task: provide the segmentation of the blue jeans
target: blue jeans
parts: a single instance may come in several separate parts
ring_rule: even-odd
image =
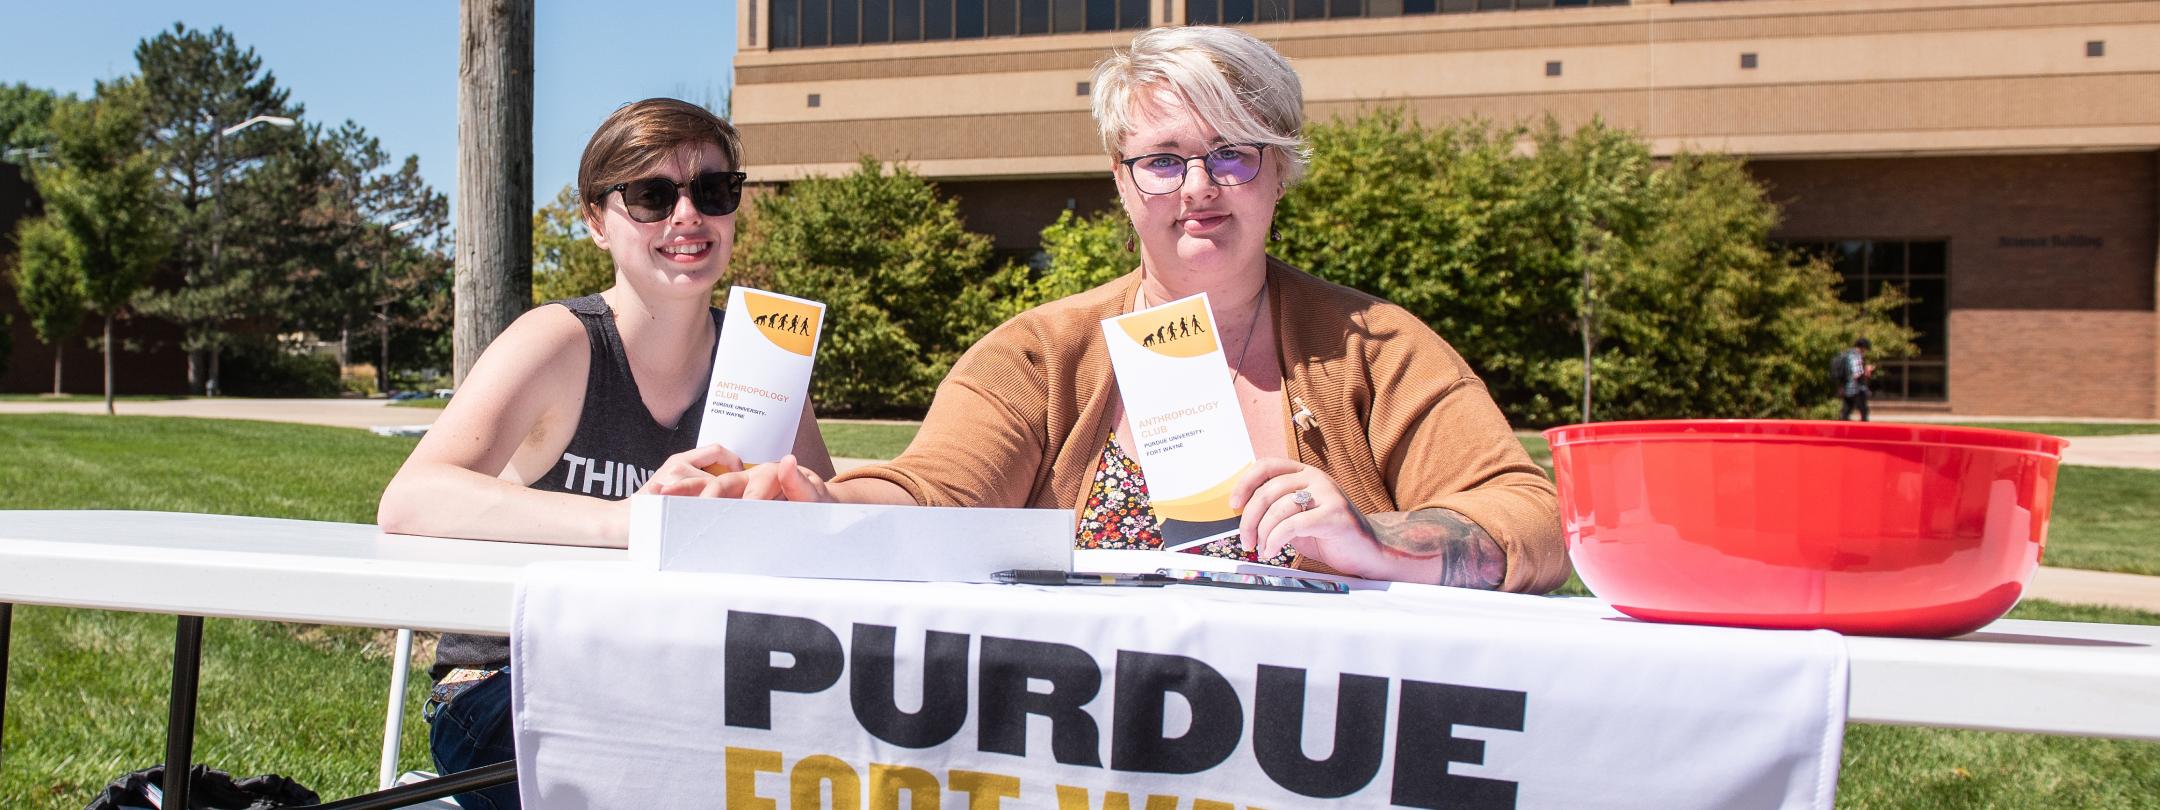
[[[511,672],[502,671],[466,690],[438,709],[430,717],[430,751],[440,773],[449,774],[511,760],[515,757],[511,714]],[[518,810],[520,806],[516,783],[455,795],[456,802],[467,810]]]

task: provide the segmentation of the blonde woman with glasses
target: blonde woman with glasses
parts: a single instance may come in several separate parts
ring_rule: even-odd
[[[1030,310],[995,330],[969,351],[943,382],[917,438],[899,458],[824,482],[784,464],[756,468],[724,486],[798,500],[1073,509],[1079,548],[1154,548],[1162,546],[1101,332],[1103,319],[1206,292],[1257,461],[1238,482],[1231,501],[1243,509],[1238,536],[1205,546],[1207,553],[1372,578],[1535,593],[1552,590],[1568,576],[1553,486],[1525,453],[1479,378],[1450,346],[1410,312],[1375,297],[1321,280],[1266,254],[1278,202],[1306,169],[1301,83],[1287,61],[1265,43],[1232,28],[1189,27],[1150,30],[1097,66],[1092,106],[1139,259],[1136,270],[1107,284]]]

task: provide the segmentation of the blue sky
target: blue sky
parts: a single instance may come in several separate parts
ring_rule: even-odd
[[[380,0],[368,3],[105,0],[0,0],[0,83],[22,83],[87,96],[95,81],[133,73],[135,44],[179,22],[205,29],[222,26],[244,47],[252,47],[311,120],[333,126],[349,118],[361,124],[394,155],[418,154],[426,179],[455,202],[459,0]],[[536,3],[534,177],[536,203],[544,203],[573,180],[579,153],[599,121],[621,103],[661,95],[717,104],[731,85],[736,36],[733,2],[649,6],[540,0]]]

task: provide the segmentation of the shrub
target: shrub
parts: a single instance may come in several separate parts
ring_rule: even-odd
[[[767,278],[775,291],[823,301],[828,308],[811,395],[822,413],[919,413],[927,406],[939,381],[965,348],[1004,318],[1025,283],[1024,268],[993,265],[991,238],[965,230],[955,202],[941,196],[935,185],[900,164],[887,169],[865,156],[854,171],[836,178],[814,177],[755,199],[752,214],[742,223],[735,260],[739,277]]]
[[[272,340],[245,340],[235,343],[222,360],[221,379],[224,393],[237,396],[268,397],[336,397],[341,393],[340,371],[334,357],[320,353],[291,351]]]
[[[592,242],[583,219],[574,186],[565,186],[552,202],[538,207],[533,216],[533,301],[534,305],[597,293],[613,284],[615,275],[611,256]]]
[[[1837,276],[1826,264],[1777,248],[1768,238],[1778,213],[1736,157],[1686,154],[1657,161],[1639,136],[1594,122],[1568,133],[1549,119],[1536,128],[1471,121],[1427,129],[1398,110],[1386,109],[1310,128],[1315,154],[1309,177],[1287,195],[1278,212],[1278,255],[1321,276],[1389,299],[1423,318],[1473,364],[1513,421],[1544,425],[1580,418],[1586,311],[1591,342],[1594,416],[1600,419],[1659,417],[1789,417],[1819,415],[1834,407],[1823,369],[1832,353],[1858,335],[1867,335],[1891,357],[1910,351],[1910,334],[1885,318],[1889,297],[1858,306],[1837,300]]]

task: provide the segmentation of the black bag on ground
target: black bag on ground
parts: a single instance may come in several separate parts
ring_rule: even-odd
[[[269,810],[275,808],[321,804],[319,796],[311,790],[285,777],[274,774],[237,779],[230,774],[199,765],[192,768],[187,810]],[[125,775],[112,781],[102,793],[87,806],[86,810],[117,810],[160,807],[149,799],[151,788],[162,789],[164,766],[160,765]]]

